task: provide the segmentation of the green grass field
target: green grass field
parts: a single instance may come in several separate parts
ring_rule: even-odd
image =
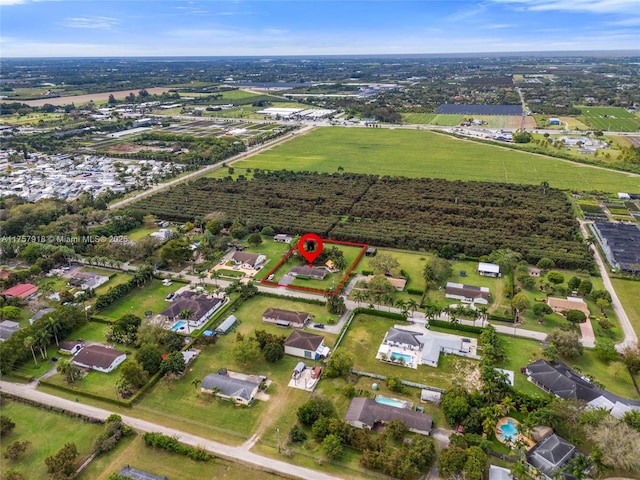
[[[280,478],[265,472],[252,469],[239,464],[217,459],[206,462],[199,462],[192,460],[185,456],[146,446],[141,436],[123,438],[115,449],[96,458],[78,478],[82,480],[107,480],[112,473],[119,472],[122,467],[128,465],[134,468],[172,479],[186,478],[191,479],[244,480],[253,480],[257,478],[273,479]]]
[[[65,444],[70,442],[75,443],[82,458],[86,458],[91,452],[94,440],[104,429],[101,425],[92,424],[10,400],[3,400],[2,414],[10,417],[16,426],[12,432],[2,439],[3,452],[7,446],[15,441],[21,441],[28,440],[31,444],[21,458],[15,462],[3,459],[1,470],[4,474],[9,470],[15,469],[20,472],[25,480],[37,480],[48,478],[47,468],[44,462],[45,458],[58,452]]]
[[[616,131],[633,132],[640,129],[640,118],[622,108],[616,107],[605,107],[577,106],[583,113],[578,118],[589,126],[594,129],[606,131]]]
[[[640,295],[637,294],[640,290],[640,282],[615,278],[611,278],[613,286],[620,300],[636,334],[640,337]]]
[[[453,180],[468,180],[532,184],[548,181],[555,188],[578,190],[595,190],[611,192],[640,190],[640,176],[605,170],[561,160],[458,139],[427,131],[374,129],[317,128],[310,133],[243,161],[233,163],[237,174],[244,174],[246,168],[302,170],[325,172],[336,172],[340,166],[346,171],[358,173],[375,173],[380,175],[441,178]],[[227,176],[227,171],[223,169],[217,171],[217,176]]]

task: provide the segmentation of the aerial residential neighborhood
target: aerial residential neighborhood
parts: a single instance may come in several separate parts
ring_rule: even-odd
[[[369,480],[631,480],[640,478],[640,66],[638,10],[634,2],[556,2],[549,0],[355,2],[172,1],[96,2],[0,0],[1,53],[0,64],[0,478],[10,480],[240,479]]]

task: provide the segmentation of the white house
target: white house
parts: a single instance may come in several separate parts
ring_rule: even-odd
[[[258,269],[262,264],[266,262],[266,256],[261,254],[256,254],[247,252],[239,251],[235,251],[231,258],[236,264],[248,269]]]
[[[447,298],[459,300],[465,303],[469,303],[487,305],[489,302],[489,289],[486,287],[472,286],[451,282],[446,283],[445,296]]]
[[[500,271],[500,267],[496,264],[491,263],[479,262],[478,267],[478,273],[483,276],[499,277],[501,276]]]
[[[320,335],[303,332],[297,330],[292,332],[286,340],[284,344],[285,353],[287,354],[304,358],[316,360],[328,356],[330,349],[324,345],[324,336]]]
[[[126,353],[112,348],[101,345],[91,345],[81,349],[76,355],[72,361],[75,364],[83,368],[88,368],[105,373],[111,372],[126,360]]]

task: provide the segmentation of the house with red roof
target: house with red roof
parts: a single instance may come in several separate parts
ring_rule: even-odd
[[[3,291],[2,294],[6,297],[17,297],[23,299],[28,299],[34,296],[38,291],[38,287],[30,283],[25,283],[23,284],[18,284],[10,288]]]

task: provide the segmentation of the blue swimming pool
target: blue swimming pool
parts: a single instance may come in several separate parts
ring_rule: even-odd
[[[381,395],[377,395],[375,398],[375,402],[385,405],[386,405],[398,408],[408,408],[407,405],[410,402],[406,402],[401,400],[385,397]]]
[[[413,359],[412,355],[394,352],[391,352],[391,356],[390,357],[393,362],[393,360],[397,361],[401,359],[406,364],[411,364]]]
[[[506,424],[499,427],[500,431],[501,431],[500,438],[503,442],[510,441],[515,441],[516,437],[518,433],[517,427],[514,423],[513,420],[509,419]]]
[[[184,327],[186,326],[187,322],[182,320],[181,320],[177,322],[172,326],[171,330],[175,332],[185,328]]]

